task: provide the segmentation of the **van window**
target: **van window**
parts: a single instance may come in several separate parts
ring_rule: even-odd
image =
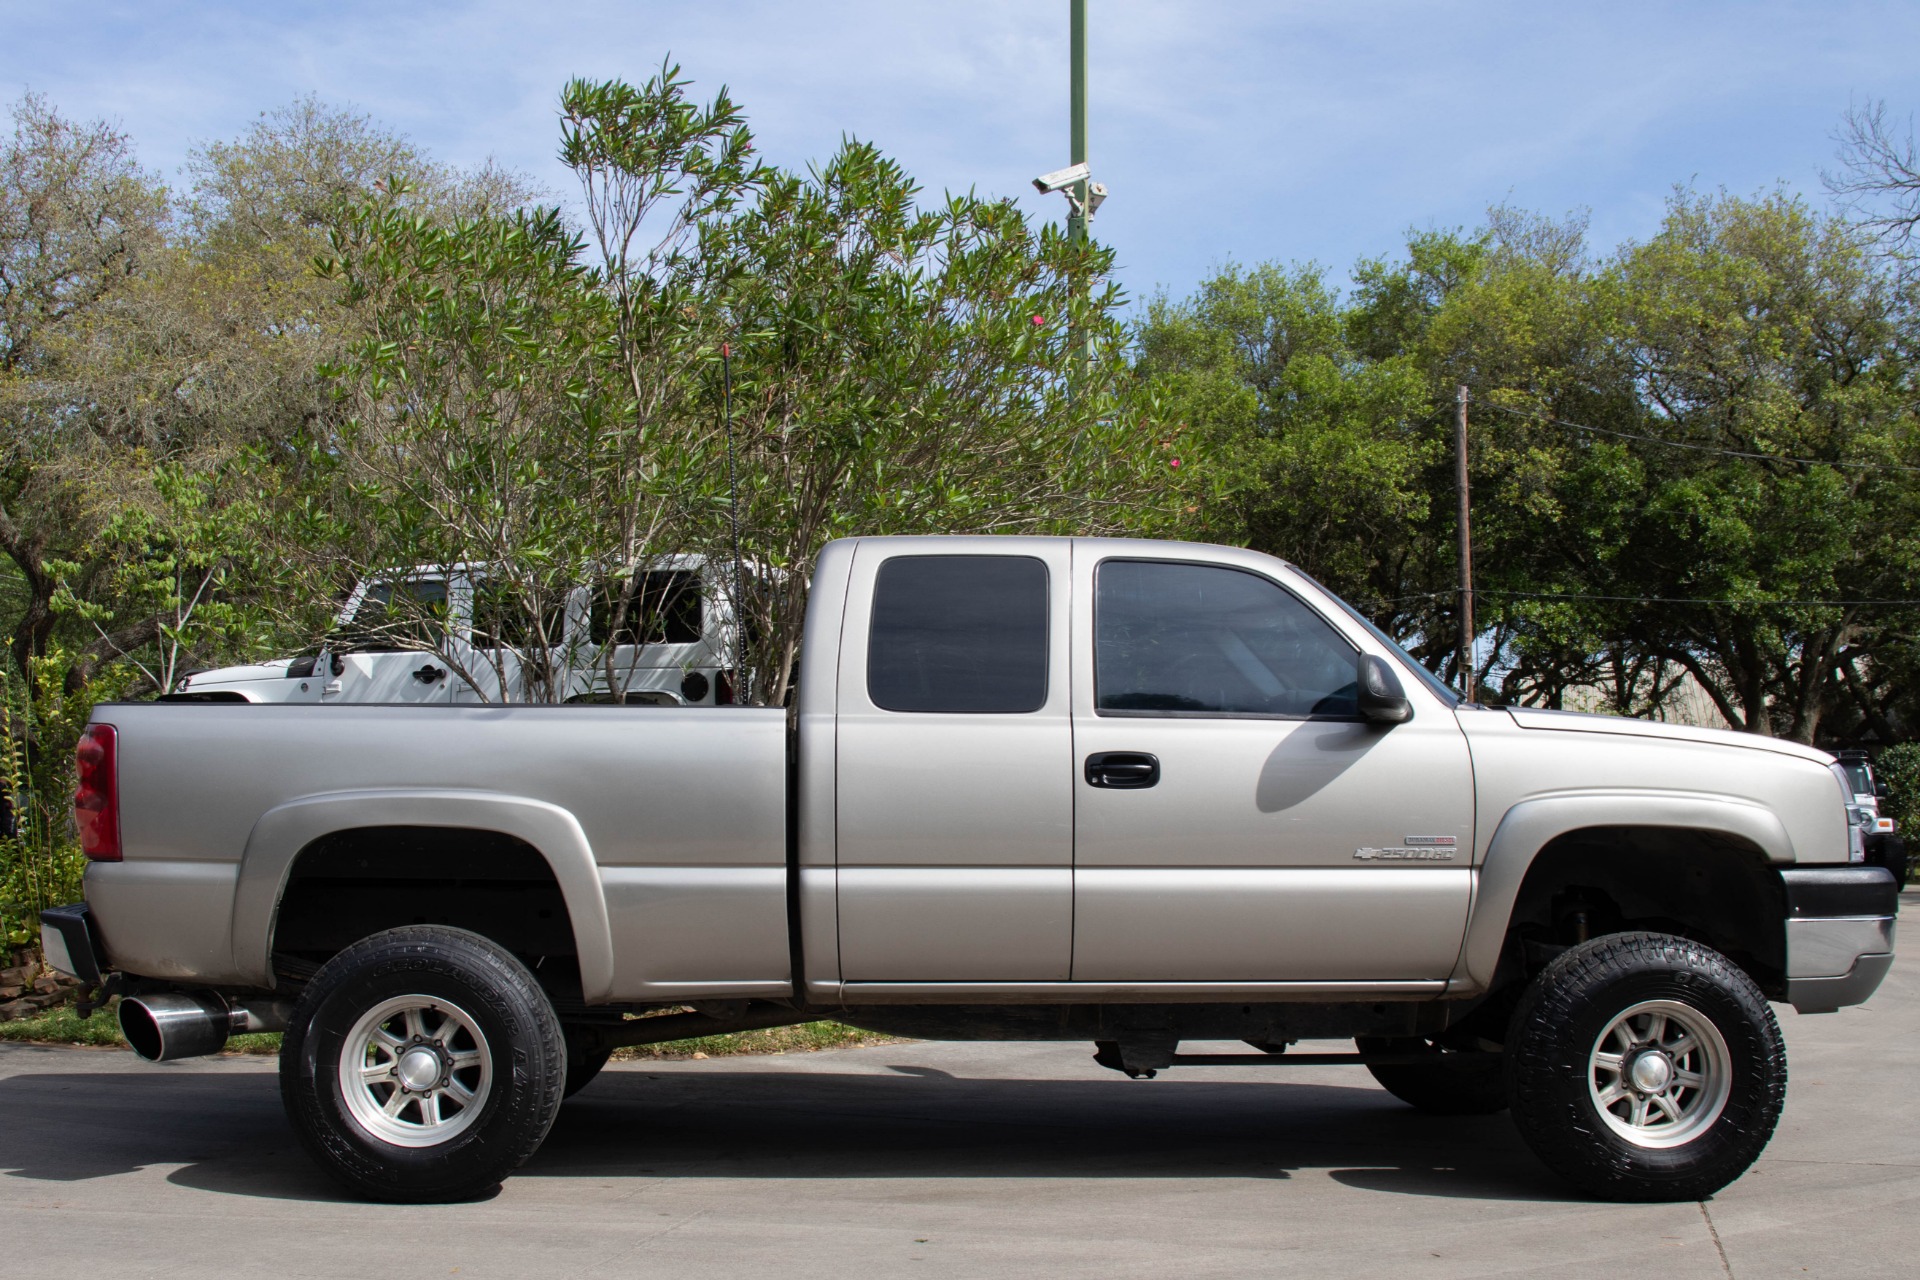
[[[616,635],[612,623],[618,604],[622,584],[617,581],[604,584],[595,592],[590,615],[590,639],[594,645],[675,644],[697,643],[702,637],[702,609],[701,574],[696,570],[652,570],[636,575],[626,618]]]
[[[473,645],[478,648],[506,648],[526,654],[565,646],[566,600],[564,591],[548,592],[546,600],[531,600],[518,584],[488,578],[475,580],[473,585],[471,631]]]
[[[1043,706],[1047,694],[1048,578],[1045,563],[1032,557],[980,555],[893,556],[881,564],[876,580],[868,656],[867,691],[875,705],[892,712],[1027,713]]]
[[[1104,715],[1242,715],[1299,718],[1357,718],[1357,650],[1302,601],[1265,577],[1236,569],[1174,562],[1109,560],[1098,568],[1095,590],[1095,708]]]

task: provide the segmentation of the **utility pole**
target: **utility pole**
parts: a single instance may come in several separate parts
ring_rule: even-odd
[[[1459,616],[1460,620],[1459,660],[1464,698],[1469,704],[1476,701],[1474,597],[1472,575],[1467,439],[1468,387],[1458,385],[1455,440],[1458,517],[1458,557],[1460,580]]]
[[[1084,166],[1088,161],[1087,128],[1087,47],[1086,40],[1087,0],[1070,0],[1070,163]],[[1068,223],[1069,239],[1077,247],[1084,245],[1089,235],[1089,200],[1091,175],[1082,177],[1073,185]],[[1069,395],[1076,398],[1084,383],[1089,360],[1089,334],[1069,335],[1072,346]]]
[[[1070,0],[1071,95],[1070,112],[1070,164],[1079,165],[1088,162],[1087,129],[1087,93],[1086,0]],[[1088,236],[1088,204],[1090,177],[1082,177],[1074,185],[1068,224],[1070,238],[1078,243]]]
[[[1043,194],[1063,194],[1070,203],[1067,227],[1070,246],[1076,250],[1084,248],[1089,240],[1091,219],[1108,194],[1105,185],[1092,180],[1087,160],[1087,0],[1070,0],[1070,147],[1072,160],[1070,166],[1044,174],[1032,180],[1036,189]],[[1091,354],[1091,334],[1069,332],[1068,399],[1076,398],[1084,381]],[[1090,296],[1094,282],[1089,277],[1085,284]]]

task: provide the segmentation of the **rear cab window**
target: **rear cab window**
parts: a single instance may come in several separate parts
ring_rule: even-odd
[[[884,560],[876,574],[867,658],[867,697],[885,711],[966,714],[1017,714],[1039,711],[1048,698],[1048,570],[1040,559],[1024,556],[986,555],[901,555]]]

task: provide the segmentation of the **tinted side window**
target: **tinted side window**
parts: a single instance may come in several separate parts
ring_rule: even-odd
[[[1226,568],[1163,562],[1107,561],[1098,569],[1095,594],[1095,685],[1098,710],[1112,712],[1355,717],[1357,652],[1324,620],[1292,595],[1259,575]]]
[[[876,579],[867,673],[869,698],[882,709],[906,712],[1015,713],[1038,711],[1047,698],[1047,571],[1043,562],[1028,556],[897,556],[882,562]]]

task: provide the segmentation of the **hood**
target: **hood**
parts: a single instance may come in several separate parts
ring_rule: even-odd
[[[287,678],[292,659],[281,659],[259,664],[235,666],[190,673],[186,678],[190,689],[197,689],[210,686]]]
[[[1789,755],[1827,766],[1835,760],[1829,753],[1798,743],[1748,733],[1607,715],[1510,707],[1506,711],[1522,729],[1570,731],[1681,740]]]

